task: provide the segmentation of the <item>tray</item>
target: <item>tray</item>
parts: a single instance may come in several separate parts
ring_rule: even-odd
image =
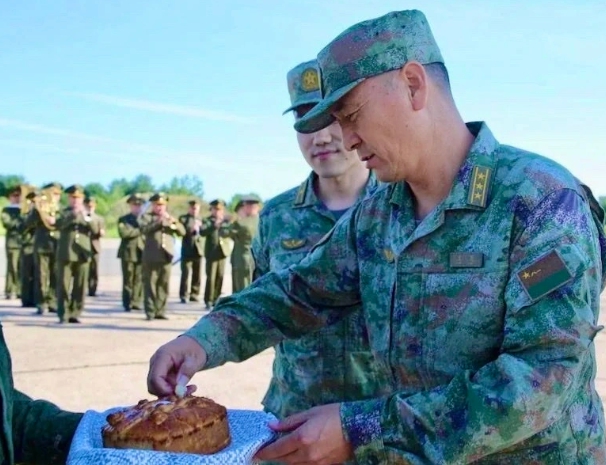
[[[229,446],[216,454],[208,455],[202,455],[154,451],[146,451],[131,449],[115,449],[103,448],[101,430],[107,423],[106,418],[108,414],[124,409],[116,408],[104,412],[86,411],[77,429],[73,440],[68,458],[67,465],[88,465],[92,464],[101,465],[109,464],[140,465],[246,465],[251,464],[254,454],[265,444],[272,441],[277,435],[267,426],[269,421],[276,420],[273,415],[261,411],[241,410],[228,410],[228,419],[232,440]]]

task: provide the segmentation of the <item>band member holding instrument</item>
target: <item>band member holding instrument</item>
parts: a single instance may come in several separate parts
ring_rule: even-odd
[[[183,237],[186,233],[184,225],[167,212],[168,195],[162,192],[157,192],[149,199],[152,204],[151,212],[144,214],[140,219],[141,230],[145,238],[142,261],[144,296],[144,304],[147,320],[158,319],[164,320],[169,318],[164,314],[168,295],[172,261],[175,251],[174,238],[178,236]]]
[[[21,222],[20,206],[21,200],[21,186],[17,185],[7,191],[7,196],[9,200],[9,204],[3,208],[1,215],[2,224],[6,231],[5,241],[6,259],[5,290],[6,298],[10,300],[16,297],[20,297],[19,274],[19,267],[21,243],[21,237],[19,229]]]
[[[143,197],[138,193],[133,193],[128,197],[127,202],[130,208],[130,213],[120,217],[118,221],[118,231],[121,241],[118,251],[117,257],[121,259],[122,277],[123,275],[122,288],[122,303],[125,311],[138,310],[142,309],[143,292],[142,281],[142,254],[144,246],[144,238],[141,231],[139,221],[142,211]]]
[[[90,265],[88,281],[88,296],[95,296],[98,285],[98,278],[99,260],[101,248],[101,239],[105,234],[105,223],[104,218],[97,214],[96,211],[97,202],[95,198],[91,196],[85,198],[84,203],[92,222],[95,223],[98,233],[93,234],[91,238],[92,246],[92,255]]]
[[[91,216],[84,206],[84,188],[79,185],[72,185],[64,191],[69,195],[69,206],[62,211],[60,217],[56,222],[56,226],[60,233],[57,252],[58,285],[57,290],[59,322],[80,323],[79,319],[84,307],[85,294],[87,286],[89,268],[92,256],[92,237],[99,234],[99,223],[93,221]]]
[[[43,186],[39,195],[35,198],[34,207],[25,220],[25,229],[34,229],[34,251],[36,298],[37,313],[41,315],[48,311],[57,312],[56,281],[56,264],[57,242],[60,234],[55,225],[59,214],[62,185],[58,183],[51,183]]]
[[[200,202],[195,199],[189,201],[189,209],[188,213],[180,216],[179,220],[184,226],[186,230],[186,234],[182,242],[181,249],[181,276],[179,294],[181,303],[186,303],[189,296],[189,301],[194,302],[198,302],[201,282],[201,265],[204,252],[205,238],[200,234],[202,223],[200,216]],[[189,292],[188,291],[188,286],[191,286]]]

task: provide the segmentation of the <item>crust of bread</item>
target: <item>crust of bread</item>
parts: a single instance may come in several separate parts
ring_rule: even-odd
[[[108,415],[106,424],[101,431],[105,448],[150,450],[202,454],[213,454],[227,447],[231,442],[231,438],[226,408],[207,398],[189,395],[183,398],[172,396],[151,401],[142,400],[136,405],[126,410]]]

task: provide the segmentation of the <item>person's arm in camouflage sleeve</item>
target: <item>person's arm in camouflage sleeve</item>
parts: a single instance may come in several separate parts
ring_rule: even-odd
[[[560,190],[548,196],[529,213],[520,213],[517,237],[510,250],[510,277],[505,289],[504,335],[500,353],[495,360],[475,372],[463,371],[448,384],[410,396],[396,394],[387,398],[341,404],[341,419],[346,439],[352,444],[358,463],[377,463],[381,460],[403,458],[406,463],[469,463],[525,440],[550,426],[561,414],[562,410],[571,409],[576,383],[586,383],[594,367],[589,363],[590,347],[598,330],[595,299],[599,299],[598,283],[601,277],[597,240],[587,205],[576,191]],[[571,278],[556,280],[557,289],[535,298],[522,286],[518,274],[553,250],[560,257]]]
[[[242,361],[287,338],[298,337],[335,322],[347,313],[359,308],[360,299],[359,288],[359,275],[355,241],[355,223],[353,215],[348,221],[343,222],[316,245],[309,255],[298,264],[280,272],[270,272],[236,295],[225,297],[218,302],[213,312],[205,316],[185,334],[195,339],[204,349],[208,358],[204,369],[215,367],[230,361]]]
[[[12,431],[15,455],[15,462],[31,465],[61,465],[66,463],[73,436],[83,415],[62,410],[50,402],[42,400],[34,400],[17,390],[13,388],[13,404]]]
[[[257,280],[262,276],[269,272],[270,268],[270,260],[267,239],[267,222],[263,213],[259,217],[259,221],[257,234],[254,236],[251,249],[254,262],[253,281]]]
[[[118,222],[118,231],[120,238],[125,239],[133,239],[140,236],[142,233],[140,227],[134,226],[130,224],[123,220]]]

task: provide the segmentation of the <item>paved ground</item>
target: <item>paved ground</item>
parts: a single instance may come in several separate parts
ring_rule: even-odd
[[[120,284],[119,263],[115,256],[117,241],[108,239],[104,244],[98,297],[88,299],[82,325],[57,325],[55,315],[35,316],[32,309],[22,309],[17,301],[0,301],[0,317],[13,358],[13,366],[16,386],[31,396],[52,400],[64,408],[78,410],[92,409],[101,410],[118,405],[129,405],[143,398],[148,398],[145,381],[149,358],[156,348],[192,325],[204,312],[201,304],[179,304],[177,297],[179,270],[174,266],[171,284],[170,320],[147,322],[141,312],[126,313],[121,310],[119,296]],[[269,378],[274,351],[269,350],[241,364],[232,364],[197,375],[193,380],[199,385],[199,393],[213,398],[231,408],[247,408],[258,409]],[[603,399],[606,400],[606,331],[597,335],[596,344],[599,361],[597,385]],[[601,324],[606,325],[606,293],[602,298]],[[227,269],[224,291],[229,293],[231,285]],[[0,254],[0,273],[4,272],[3,254]],[[0,276],[2,289],[4,280]]]

